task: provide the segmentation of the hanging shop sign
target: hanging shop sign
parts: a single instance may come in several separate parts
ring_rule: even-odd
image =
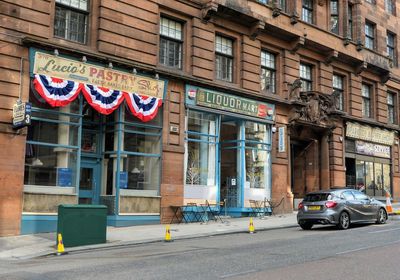
[[[372,127],[351,122],[346,122],[346,136],[349,137],[362,140],[371,142],[378,143],[391,146],[394,142],[394,133],[391,131],[380,129],[381,128]]]
[[[12,124],[13,129],[20,129],[31,124],[31,103],[25,102],[20,101],[22,100],[18,100],[13,106],[13,126]]]
[[[372,143],[368,143],[363,141],[355,141],[356,147],[356,152],[360,154],[368,155],[376,157],[391,158],[391,153],[390,146],[386,146]]]
[[[94,109],[103,114],[110,114],[119,107],[121,103],[125,100],[132,114],[144,122],[152,120],[157,115],[158,109],[162,104],[162,99],[164,91],[164,81],[143,77],[109,69],[56,56],[38,52],[36,52],[33,70],[35,76],[33,83],[35,89],[47,103],[54,107],[65,106],[77,98],[81,92],[87,101]]]
[[[195,105],[211,108],[227,111],[250,116],[259,118],[268,119],[272,120],[274,116],[274,105],[253,100],[232,95],[214,91],[204,89],[191,86],[187,86],[187,98],[195,102]]]

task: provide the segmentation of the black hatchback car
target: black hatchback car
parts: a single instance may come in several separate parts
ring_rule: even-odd
[[[385,204],[359,191],[351,189],[332,189],[330,190],[326,190],[308,193],[298,207],[297,221],[301,228],[306,230],[311,229],[314,224],[334,224],[340,229],[348,229],[351,223],[373,223],[384,224],[388,218],[387,214]]]

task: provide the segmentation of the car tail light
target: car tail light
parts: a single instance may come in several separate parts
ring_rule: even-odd
[[[298,206],[298,210],[305,208],[304,207],[303,203],[301,201]]]
[[[327,201],[325,204],[326,207],[329,208],[333,208],[337,206],[337,202],[333,201]]]

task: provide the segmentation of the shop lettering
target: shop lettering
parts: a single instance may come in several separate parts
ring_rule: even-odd
[[[205,96],[205,102],[211,104],[212,104],[223,107],[227,107],[236,110],[240,110],[250,112],[256,114],[258,113],[258,106],[257,104],[253,104],[244,100],[239,99],[231,96],[223,95],[218,94],[210,92],[204,92]]]
[[[54,72],[69,73],[73,74],[77,73],[84,74],[86,70],[86,66],[84,65],[80,65],[79,67],[75,66],[74,67],[74,63],[70,63],[69,65],[58,65],[55,60],[51,59],[45,64],[45,66],[39,69],[42,71],[47,72]]]
[[[105,70],[92,67],[90,67],[89,72],[89,76],[98,79],[109,81],[120,82],[125,83],[130,79],[128,78],[133,78],[126,75],[115,72],[107,71]]]

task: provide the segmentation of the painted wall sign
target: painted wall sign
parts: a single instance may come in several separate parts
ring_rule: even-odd
[[[376,157],[391,158],[390,147],[391,146],[386,146],[377,144],[369,143],[362,141],[356,141],[356,152],[361,154],[374,156]]]
[[[94,85],[111,89],[124,91],[163,99],[164,87],[164,81],[136,75],[107,68],[88,63],[86,63],[40,52],[36,52],[34,57],[33,74],[40,74],[63,79]]]
[[[346,125],[346,136],[349,137],[366,141],[383,144],[392,146],[394,142],[394,132],[390,131],[363,125],[357,123],[347,122]]]
[[[275,111],[274,105],[253,100],[246,98],[240,97],[233,95],[223,93],[199,88],[192,86],[187,86],[186,93],[187,98],[186,99],[187,103],[200,106],[222,110],[259,118],[268,119],[273,120]]]
[[[286,146],[285,131],[285,127],[279,127],[278,130],[278,152],[285,152],[286,150]]]
[[[13,126],[12,124],[13,129],[18,129],[22,128],[31,124],[31,103],[25,102],[21,102],[21,100],[18,100],[13,106]]]

